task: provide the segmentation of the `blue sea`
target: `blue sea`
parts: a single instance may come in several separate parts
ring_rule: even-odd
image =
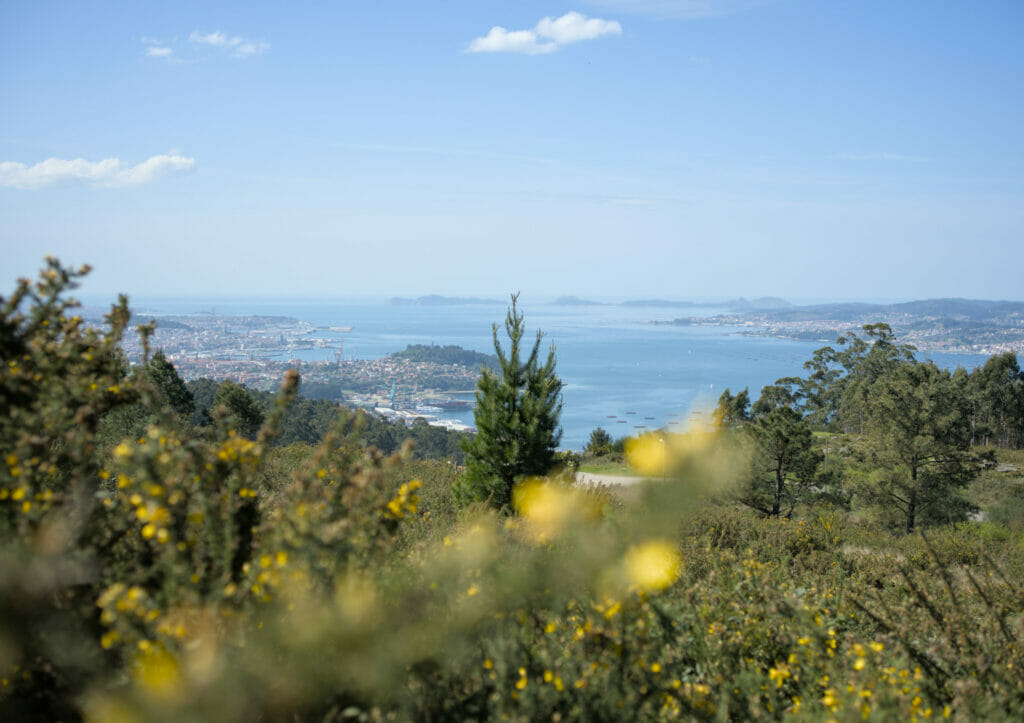
[[[722,310],[709,308],[594,306],[564,306],[520,300],[530,338],[540,329],[544,334],[542,349],[555,345],[558,374],[564,382],[561,447],[581,450],[595,426],[602,426],[615,437],[685,421],[691,413],[706,413],[726,388],[736,392],[748,386],[754,399],[762,387],[784,376],[803,375],[803,363],[824,343],[744,336],[734,327],[680,327],[650,323],[684,316],[711,315]],[[492,323],[503,323],[507,304],[447,306],[393,305],[386,300],[144,299],[131,303],[141,320],[148,314],[184,314],[211,310],[224,315],[278,315],[294,317],[318,326],[352,326],[347,334],[317,331],[314,336],[344,339],[345,358],[373,359],[404,349],[408,344],[452,344],[493,354]],[[933,353],[924,355],[943,367],[973,367],[986,361],[983,355]],[[304,351],[299,355],[308,360],[333,358],[333,349]],[[471,411],[448,415],[472,424]],[[503,329],[499,328],[499,341],[507,342]]]

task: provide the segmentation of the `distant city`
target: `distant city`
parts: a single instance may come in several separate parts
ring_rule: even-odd
[[[370,410],[387,417],[411,423],[416,418],[425,418],[430,424],[458,431],[473,429],[460,419],[441,418],[437,415],[448,412],[472,412],[471,398],[479,373],[479,366],[409,359],[397,354],[369,360],[345,359],[344,336],[352,327],[315,325],[289,317],[264,315],[228,316],[205,313],[156,317],[156,331],[150,342],[153,349],[161,348],[185,380],[204,378],[234,381],[259,390],[269,391],[277,389],[287,369],[299,369],[304,394]],[[130,361],[140,362],[143,352],[140,340],[133,336],[124,340],[123,347]],[[296,353],[318,351],[327,359],[312,360],[297,358]]]

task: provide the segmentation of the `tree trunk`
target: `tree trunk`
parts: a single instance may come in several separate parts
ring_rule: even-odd
[[[781,499],[784,482],[784,477],[782,473],[782,467],[780,464],[776,470],[776,481],[773,500],[772,511],[772,516],[779,516],[781,509]]]
[[[907,508],[906,527],[906,532],[911,534],[914,530],[917,501],[917,470],[915,466],[911,471],[912,487],[910,491],[909,499]]]

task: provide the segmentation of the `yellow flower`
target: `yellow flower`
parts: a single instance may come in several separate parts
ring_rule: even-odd
[[[630,585],[642,591],[656,591],[666,588],[676,580],[679,574],[682,560],[676,548],[670,542],[663,540],[653,540],[630,547],[625,557],[625,568]]]
[[[596,516],[598,510],[586,505],[584,499],[568,488],[537,477],[520,482],[512,493],[512,505],[526,523],[528,534],[538,542],[546,542],[558,536],[571,520]]]
[[[646,475],[664,475],[666,468],[667,458],[664,438],[650,434],[646,434],[627,440],[626,448],[626,457],[628,462],[636,471]]]
[[[144,539],[150,539],[156,534],[156,530],[155,526],[151,523],[147,523],[141,530],[141,534]]]
[[[174,656],[161,646],[153,646],[149,651],[145,651],[136,658],[134,669],[134,679],[136,683],[145,693],[154,698],[165,700],[176,698],[181,691],[181,675],[177,661]]]

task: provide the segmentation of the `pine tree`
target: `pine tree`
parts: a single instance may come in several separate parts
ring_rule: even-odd
[[[189,420],[195,410],[194,397],[172,364],[161,349],[153,354],[146,369],[147,376],[157,387],[164,401],[178,414]]]
[[[497,371],[484,367],[477,385],[475,417],[476,434],[464,443],[467,471],[455,490],[457,499],[464,504],[474,501],[486,501],[500,509],[509,507],[513,487],[517,480],[527,475],[544,475],[554,467],[556,449],[561,437],[560,421],[562,384],[555,372],[555,352],[553,344],[543,365],[538,359],[542,335],[540,331],[525,360],[521,359],[523,338],[525,331],[522,314],[517,311],[518,294],[514,294],[503,326],[510,341],[508,353],[503,350],[498,338],[498,324],[492,326],[495,351],[499,362]]]
[[[963,520],[973,508],[961,492],[978,474],[987,456],[972,452],[968,402],[956,387],[949,373],[930,362],[918,363],[906,362],[876,381],[870,391],[869,441],[871,466],[880,472],[879,484],[874,496],[878,502],[901,513],[907,533],[912,532],[920,522],[934,523]]]

